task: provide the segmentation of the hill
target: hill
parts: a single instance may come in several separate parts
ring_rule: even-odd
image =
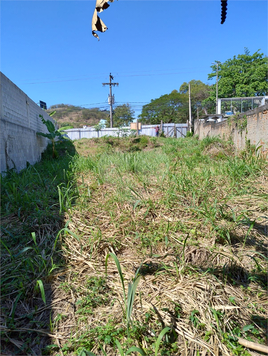
[[[80,106],[76,106],[67,104],[57,104],[51,106],[47,111],[48,115],[55,110],[57,112],[53,115],[53,119],[58,123],[59,127],[72,126],[76,128],[81,128],[84,126],[93,126],[99,123],[99,121],[103,119],[106,120],[109,112],[105,110],[103,111],[98,108],[94,108],[88,109]]]

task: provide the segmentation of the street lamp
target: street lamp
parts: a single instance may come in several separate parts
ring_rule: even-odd
[[[218,65],[222,62],[218,61],[215,61],[215,63],[211,63],[217,66],[217,72],[216,87],[216,114],[218,114]]]

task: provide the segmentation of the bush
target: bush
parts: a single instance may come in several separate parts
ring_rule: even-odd
[[[193,136],[193,132],[187,131],[186,136],[187,137],[192,137]]]

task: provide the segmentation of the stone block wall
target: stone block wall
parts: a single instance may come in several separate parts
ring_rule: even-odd
[[[48,119],[54,122],[50,116],[35,103],[21,90],[2,73],[0,71],[0,145],[1,173],[13,168],[18,172],[26,167],[28,162],[33,164],[40,160],[41,154],[45,149],[49,141],[45,138],[36,135],[37,131],[48,133],[46,126],[43,124],[39,115],[43,115],[44,119]]]
[[[200,120],[195,120],[194,125],[194,134],[198,135],[200,140],[206,137],[219,136],[224,139],[232,139],[237,150],[239,151],[245,149],[247,140],[251,145],[261,146],[261,151],[268,154],[268,104],[267,104],[241,114],[234,118],[229,118],[228,120],[220,122],[204,122]]]

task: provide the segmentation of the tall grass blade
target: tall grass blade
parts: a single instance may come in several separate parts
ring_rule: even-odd
[[[106,256],[105,265],[105,272],[107,277],[107,268],[108,258],[111,256],[114,260],[116,264],[120,278],[123,289],[123,293],[125,306],[126,308],[126,296],[124,282],[124,277],[121,268],[120,263],[117,257],[114,253],[110,253]]]
[[[90,351],[85,350],[81,350],[78,355],[79,356],[100,356],[93,353]]]
[[[63,211],[63,195],[61,190],[59,186],[56,188],[58,188],[58,192],[59,200],[60,209],[59,212],[62,213]]]
[[[81,244],[81,241],[78,235],[77,235],[73,232],[67,228],[63,228],[61,231],[67,232],[72,236]]]
[[[26,247],[24,248],[13,257],[17,257],[29,250],[35,250],[31,247]]]
[[[253,227],[254,227],[255,221],[254,221],[252,222],[251,222],[250,226],[246,234],[243,244],[243,248],[244,248],[249,234]]]
[[[134,346],[130,348],[129,348],[126,353],[125,355],[127,355],[133,352],[137,352],[141,354],[142,356],[146,356],[146,355],[142,349],[135,346]]]
[[[53,246],[53,250],[55,250],[57,242],[59,237],[62,232],[66,232],[68,233],[78,241],[80,245],[81,249],[82,252],[82,246],[80,237],[73,232],[67,228],[66,227],[64,228],[59,231],[57,235]]]
[[[107,354],[101,345],[100,346],[100,347],[102,351],[104,356],[107,356]]]
[[[44,286],[42,280],[37,280],[36,285],[36,287],[39,287],[41,294],[42,299],[45,305],[46,305],[46,300]]]
[[[1,243],[7,251],[12,259],[13,259],[13,256],[11,252],[3,241],[1,239]]]
[[[131,320],[131,316],[134,302],[136,290],[141,277],[140,276],[136,278],[135,277],[133,283],[129,283],[128,290],[127,307],[127,319],[128,325]]]
[[[120,355],[123,356],[124,356],[124,352],[122,347],[119,341],[117,340],[115,340],[115,342],[119,351]]]
[[[36,236],[35,232],[32,232],[31,235],[35,245],[37,246],[37,243]]]
[[[170,331],[172,329],[169,327],[165,327],[161,332],[158,337],[156,342],[155,349],[155,356],[158,356],[158,350],[162,339],[164,335]]]
[[[13,305],[11,314],[12,324],[14,323],[14,319],[16,307],[19,300],[22,294],[22,292],[20,292],[17,296],[15,300]]]

